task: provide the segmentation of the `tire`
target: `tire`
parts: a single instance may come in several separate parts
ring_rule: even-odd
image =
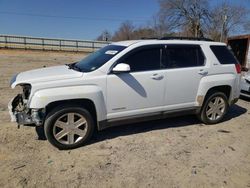
[[[228,102],[227,96],[224,93],[220,92],[214,92],[216,93],[208,94],[208,96],[203,104],[202,108],[198,116],[201,121],[205,124],[215,124],[221,121],[224,117],[227,112],[229,107]]]
[[[69,105],[67,106],[60,106],[54,109],[47,115],[44,126],[44,130],[46,137],[51,144],[61,150],[77,148],[86,144],[88,140],[92,137],[95,127],[93,119],[91,115],[87,110],[83,108],[78,106]]]

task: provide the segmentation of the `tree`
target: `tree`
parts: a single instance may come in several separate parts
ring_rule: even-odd
[[[208,26],[207,33],[212,39],[219,41],[225,41],[229,34],[236,33],[238,33],[242,31],[245,23],[246,23],[246,16],[248,12],[245,7],[230,4],[223,2],[223,3],[216,5],[210,13],[210,21]]]
[[[244,7],[233,4],[230,4],[225,2],[215,5],[210,9],[210,5],[208,0],[159,0],[160,9],[158,13],[153,17],[149,25],[150,26],[137,28],[133,25],[131,21],[127,21],[122,23],[119,28],[115,33],[112,38],[113,41],[126,40],[139,39],[144,37],[147,38],[159,38],[165,36],[171,36],[202,37],[208,37],[216,41],[225,41],[228,36],[232,34],[238,34],[241,32],[245,31],[249,32],[250,28],[249,20],[246,19],[250,11]]]
[[[129,21],[125,21],[127,22],[122,23],[120,27],[115,33],[112,39],[113,41],[128,40],[132,40],[146,38],[154,38],[155,36],[155,32],[152,28],[148,27],[141,27],[137,28]]]
[[[146,27],[140,27],[142,28],[135,29],[132,34],[132,39],[136,39],[149,38],[154,38],[155,36],[155,32],[152,28]]]
[[[98,41],[110,41],[112,39],[112,35],[108,30],[104,30],[96,39]]]
[[[133,22],[128,21],[124,21],[126,22],[123,22],[118,30],[118,31],[115,32],[112,39],[114,41],[126,40],[130,40],[133,39],[132,36],[133,32],[135,28],[135,26],[131,23]]]
[[[208,1],[206,0],[159,0],[160,5],[160,9],[159,13],[160,17],[163,21],[161,22],[166,23],[168,23],[170,30],[177,31],[177,32],[183,29],[184,28],[188,30],[188,32],[190,32],[193,37],[203,37],[204,31],[203,26],[207,21],[209,16],[208,5]]]
[[[154,32],[154,36],[159,37],[163,37],[169,34],[170,30],[169,27],[170,29],[170,27],[166,21],[166,18],[165,20],[163,15],[162,17],[162,15],[158,13],[159,14],[154,15],[149,25],[151,26],[151,28]]]

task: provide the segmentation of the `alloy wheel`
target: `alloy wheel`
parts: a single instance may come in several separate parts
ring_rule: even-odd
[[[212,98],[209,102],[206,108],[206,115],[208,119],[213,121],[216,120],[217,120],[222,117],[225,111],[226,105],[226,104],[223,98],[218,96],[213,98]]]
[[[53,135],[55,139],[59,142],[63,144],[70,145],[74,144],[82,140],[85,136],[87,132],[88,127],[88,123],[83,115],[82,115],[78,113],[66,113],[61,116],[56,120],[54,125],[53,128]]]

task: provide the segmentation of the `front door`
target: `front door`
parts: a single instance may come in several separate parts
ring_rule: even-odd
[[[110,73],[107,77],[107,103],[108,119],[120,117],[124,117],[134,115],[145,114],[163,110],[162,109],[164,98],[165,85],[164,70],[160,70],[161,63],[161,59],[163,48],[158,45],[152,45],[143,47],[133,50],[128,54],[121,58],[116,64],[123,63],[130,65],[131,72],[125,73]]]

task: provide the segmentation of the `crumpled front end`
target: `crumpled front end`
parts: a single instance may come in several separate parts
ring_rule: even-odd
[[[21,86],[23,90],[22,94],[19,94],[10,101],[8,105],[9,112],[11,119],[12,122],[17,122],[18,125],[30,125],[34,124],[38,126],[42,125],[43,123],[43,115],[44,113],[42,109],[32,109],[28,108],[28,101],[30,93],[31,87],[31,85],[27,84],[26,84],[21,85]]]

